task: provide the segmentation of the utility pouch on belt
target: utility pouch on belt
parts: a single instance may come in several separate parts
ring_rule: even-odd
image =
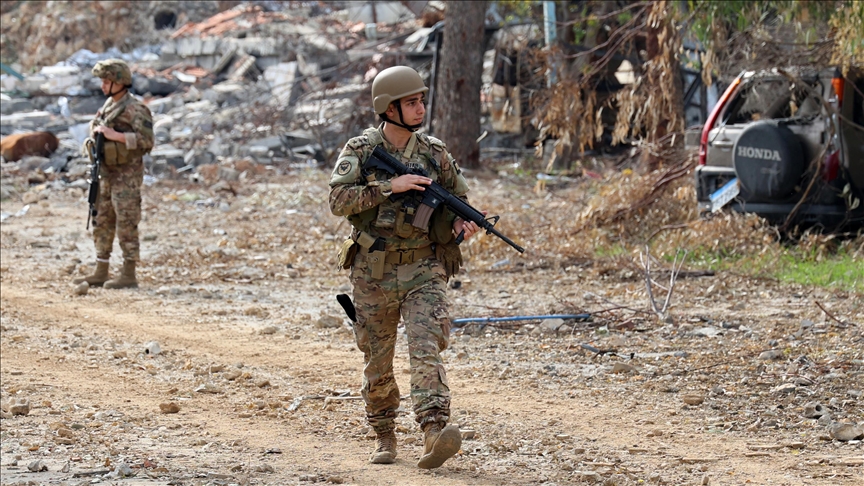
[[[367,262],[371,271],[371,275],[373,279],[382,279],[384,270],[386,252],[382,250],[380,251],[373,251],[368,253],[367,258]]]
[[[125,143],[121,143],[119,142],[106,140],[104,146],[104,152],[105,164],[110,166],[126,164],[129,160],[130,151],[127,148]]]
[[[382,279],[384,270],[386,251],[384,251],[384,245],[383,241],[365,232],[360,232],[356,238],[356,243],[367,251],[365,258],[370,269],[373,279]]]
[[[338,254],[338,264],[340,269],[349,269],[353,265],[358,248],[358,244],[352,239],[348,237],[343,243]]]

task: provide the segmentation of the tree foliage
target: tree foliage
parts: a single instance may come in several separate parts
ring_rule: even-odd
[[[658,142],[668,139],[684,129],[680,66],[690,63],[682,47],[686,40],[700,52],[694,68],[701,69],[704,83],[710,85],[715,78],[729,79],[741,71],[803,65],[818,67],[839,66],[846,70],[853,66],[864,66],[864,2],[852,0],[691,0],[687,2],[608,2],[588,0],[568,3],[572,16],[559,22],[559,33],[564,32],[558,45],[546,47],[540,56],[559,76],[555,83],[533,95],[534,124],[540,131],[540,139],[555,138],[559,154],[564,146],[572,146],[582,150],[593,147],[595,142],[610,135],[604,125],[603,114],[612,110],[617,114],[611,134],[611,144],[639,142],[649,152],[656,152]],[[604,77],[617,68],[616,56],[634,63],[635,82],[611,96],[600,97]]]
[[[788,0],[690,0],[682,13],[688,16],[687,24],[689,31],[704,47],[702,59],[703,77],[708,82],[712,76],[735,74],[742,68],[756,68],[800,64],[841,66],[846,72],[852,65],[864,66],[864,2],[849,0],[798,1]]]

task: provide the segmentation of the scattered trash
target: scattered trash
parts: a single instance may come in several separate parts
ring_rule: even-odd
[[[160,354],[162,351],[159,343],[155,341],[152,341],[145,344],[144,353],[148,355],[154,356]]]

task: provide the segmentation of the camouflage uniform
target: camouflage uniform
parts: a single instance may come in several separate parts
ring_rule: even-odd
[[[452,193],[463,198],[468,190],[466,181],[442,142],[426,135],[414,133],[402,152],[383,138],[380,128],[368,128],[362,136],[351,139],[340,154],[330,180],[330,206],[333,214],[348,217],[355,229],[352,236],[356,241],[362,231],[385,242],[386,256],[382,278],[374,278],[368,250],[360,248],[353,262],[350,276],[357,315],[354,331],[357,345],[364,354],[364,376],[362,394],[365,401],[368,422],[378,433],[393,429],[400,396],[393,370],[394,349],[400,317],[404,319],[409,349],[411,395],[417,422],[422,426],[431,422],[445,423],[449,420],[450,391],[440,352],[448,347],[450,326],[444,268],[431,252],[433,243],[427,232],[411,225],[410,193],[401,194],[394,200],[389,198],[391,189],[390,175],[380,171],[373,176],[365,177],[360,170],[376,145],[381,144],[385,150],[410,167],[420,167]]]
[[[107,126],[125,134],[125,144],[115,142],[117,151],[126,152],[114,162],[107,159],[100,169],[100,186],[93,234],[98,259],[107,260],[110,256],[116,232],[125,261],[139,261],[139,245],[138,226],[141,216],[141,189],[144,173],[143,156],[152,149],[154,142],[151,113],[148,107],[128,93],[115,102],[110,96],[90,124],[90,135],[95,138],[94,128],[98,126]]]

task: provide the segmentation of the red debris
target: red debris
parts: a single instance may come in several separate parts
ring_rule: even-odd
[[[275,12],[263,12],[260,6],[253,5],[235,7],[217,14],[198,24],[190,22],[182,26],[171,35],[171,39],[195,35],[202,37],[211,36],[219,36],[237,29],[279,21],[287,20],[291,18],[283,13]]]

